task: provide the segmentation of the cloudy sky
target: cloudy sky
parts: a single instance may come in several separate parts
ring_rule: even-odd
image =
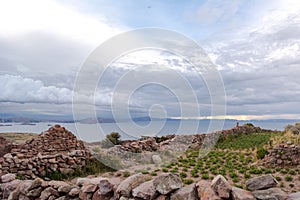
[[[300,118],[300,2],[293,0],[227,0],[189,1],[117,0],[113,1],[95,0],[82,1],[78,0],[2,0],[0,6],[0,114],[24,116],[40,115],[49,116],[72,116],[74,104],[73,100],[74,94],[73,88],[79,73],[91,53],[102,43],[119,34],[139,28],[153,27],[175,31],[198,43],[208,56],[220,75],[226,96],[226,114],[228,118],[245,119]],[[80,92],[75,94],[79,99],[76,111],[82,118],[89,117],[88,108],[93,108],[100,117],[112,117],[112,106],[121,118],[125,116],[123,106],[127,106],[131,116],[143,116],[199,118],[212,117],[213,104],[211,98],[213,93],[202,74],[194,70],[192,64],[186,59],[167,50],[151,49],[142,49],[132,52],[128,52],[112,62],[105,70],[94,89],[91,96]],[[148,84],[136,85],[142,80]]]

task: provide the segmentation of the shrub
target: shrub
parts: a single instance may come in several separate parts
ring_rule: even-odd
[[[117,132],[113,132],[108,135],[106,135],[106,139],[101,142],[102,146],[102,147],[107,148],[111,147],[115,145],[117,145],[121,143],[120,139],[121,135]]]
[[[289,182],[293,181],[293,178],[291,176],[287,176],[286,175],[285,180]]]
[[[157,174],[154,170],[152,173],[151,171],[151,176],[156,176]]]
[[[209,174],[205,173],[206,174],[202,174],[201,178],[205,180],[209,179]]]
[[[267,150],[261,147],[262,148],[257,149],[256,153],[256,157],[259,159],[263,159],[265,156],[266,155],[269,153]]]
[[[283,180],[282,179],[281,177],[277,176],[276,175],[276,180],[279,181]]]
[[[191,179],[183,179],[183,183],[186,184],[192,184],[193,182],[193,180]]]
[[[124,177],[129,177],[130,176],[130,172],[129,171],[125,171],[123,174]]]
[[[186,178],[187,176],[188,175],[184,172],[181,172],[180,175],[181,178]]]

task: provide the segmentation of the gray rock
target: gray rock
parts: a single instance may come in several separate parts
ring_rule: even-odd
[[[59,195],[58,191],[52,188],[53,187],[49,187],[47,188],[43,191],[41,193],[40,198],[41,200],[45,200],[50,199],[50,196],[58,197]]]
[[[135,197],[147,200],[153,199],[153,198],[155,195],[156,190],[155,189],[153,184],[153,180],[151,180],[146,182],[145,182],[140,185],[137,187],[133,189],[132,194]]]
[[[120,184],[117,188],[116,193],[118,197],[124,196],[129,198],[131,195],[132,189],[133,189],[138,186],[142,183],[145,182],[145,176],[143,174],[139,173],[129,177],[120,183]]]
[[[266,189],[274,187],[278,184],[277,180],[270,174],[266,175],[265,175],[258,177],[253,178],[246,181],[246,185],[249,190],[252,191],[257,190]]]
[[[158,155],[153,155],[152,158],[153,163],[156,164],[161,164],[162,162],[162,160],[160,156]]]
[[[228,199],[230,196],[230,192],[232,188],[232,187],[222,175],[217,175],[212,181],[211,186],[212,188],[220,198]]]
[[[10,182],[16,179],[16,175],[14,174],[8,173],[10,174],[6,174],[2,176],[1,175],[1,179],[2,183],[5,183]]]
[[[8,198],[8,197],[10,194],[12,192],[18,187],[21,182],[20,180],[13,180],[13,181],[1,184],[0,185],[0,191],[2,191],[2,197],[4,198]]]
[[[109,182],[108,180],[104,179],[102,181],[101,179],[98,185],[99,187],[99,191],[98,193],[103,196],[105,196],[110,194],[114,191],[113,190],[114,185]]]
[[[196,184],[190,184],[190,185],[183,187],[174,192],[171,196],[170,200],[197,200],[199,199],[196,187]]]
[[[232,187],[232,192],[231,190],[232,195],[232,199],[235,200],[256,200],[256,199],[252,194],[250,191],[247,191],[240,188],[234,187]]]
[[[31,198],[34,197],[35,197],[35,198],[40,196],[43,189],[40,187],[33,189],[29,191],[26,195],[26,196]]]
[[[58,188],[58,192],[65,193],[69,193],[73,187],[71,186],[61,186]]]
[[[221,198],[217,196],[217,195],[213,189],[212,190],[210,181],[202,180],[200,180],[196,185],[198,193],[199,198],[202,200],[221,200]]]
[[[175,190],[180,188],[184,185],[179,175],[178,174],[170,173],[161,173],[153,180],[153,184],[156,190],[162,194],[167,194]]]
[[[77,196],[80,192],[80,189],[78,188],[74,188],[72,189],[71,189],[68,195],[72,197],[73,197]]]
[[[98,189],[98,185],[90,184],[84,184],[82,188],[81,187],[82,192],[87,193],[93,193]]]
[[[278,188],[269,188],[271,189],[261,190],[257,190],[252,192],[252,193],[256,199],[261,200],[285,200],[287,198],[287,194],[280,189]]]
[[[300,198],[300,192],[296,192],[298,193],[293,193],[289,194],[288,198],[286,199],[289,200],[299,200]]]

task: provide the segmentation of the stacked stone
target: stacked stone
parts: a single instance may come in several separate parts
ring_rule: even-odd
[[[9,153],[12,147],[12,144],[4,138],[2,137],[0,137],[0,155],[1,157],[7,153]]]
[[[39,199],[43,200],[48,199],[72,199],[85,200],[89,199],[96,200],[132,200],[136,199],[143,200],[201,200],[205,199],[218,200],[268,200],[272,199],[277,200],[282,200],[286,199],[295,200],[299,198],[300,193],[295,193],[288,195],[280,189],[276,188],[277,182],[272,175],[266,175],[247,180],[246,185],[250,191],[235,187],[229,184],[223,176],[219,175],[215,177],[212,181],[203,180],[189,185],[184,185],[179,175],[174,173],[163,173],[152,179],[148,176],[140,173],[131,176],[122,181],[120,178],[104,178],[100,177],[92,178],[78,178],[76,183],[68,183],[61,181],[44,181],[39,178],[32,180],[16,180],[14,174],[8,174],[1,177],[2,184],[0,184],[0,195],[1,199]]]
[[[289,144],[279,144],[281,145],[269,149],[270,154],[266,156],[263,161],[267,166],[278,166],[282,167],[285,166],[290,167],[292,166],[300,168],[300,147],[299,145]]]
[[[45,176],[46,171],[51,172],[58,171],[65,174],[70,174],[77,168],[81,168],[85,166],[87,160],[90,156],[82,141],[77,140],[74,135],[63,127],[56,125],[48,130],[49,131],[44,132],[37,137],[25,142],[25,143],[12,148],[10,153],[5,154],[0,160],[0,165],[1,173],[4,174],[9,172],[14,173],[24,178],[29,179]]]

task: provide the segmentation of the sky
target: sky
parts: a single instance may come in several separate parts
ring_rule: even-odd
[[[34,116],[34,115],[55,117],[72,116],[76,105],[78,114],[83,118],[90,117],[91,113],[86,111],[92,108],[99,117],[108,118],[113,116],[112,107],[117,111],[119,117],[127,117],[123,107],[127,106],[131,117],[149,116],[179,118],[216,118],[249,119],[300,119],[300,2],[295,0],[215,0],[199,1],[117,0],[113,1],[95,0],[25,0],[1,0],[0,8],[0,115]],[[141,49],[121,55],[108,66],[96,85],[92,96],[76,93],[80,102],[74,106],[74,88],[78,75],[84,64],[94,50],[106,41],[125,32],[150,27],[165,29],[179,33],[194,41],[202,48],[217,70],[222,80],[226,102],[226,115],[216,116],[212,111],[212,106],[216,107],[211,98],[213,93],[202,74],[194,70],[192,65],[187,59],[166,50],[154,49]],[[148,81],[148,84],[132,87],[140,81]],[[127,75],[132,78],[123,79]]]

